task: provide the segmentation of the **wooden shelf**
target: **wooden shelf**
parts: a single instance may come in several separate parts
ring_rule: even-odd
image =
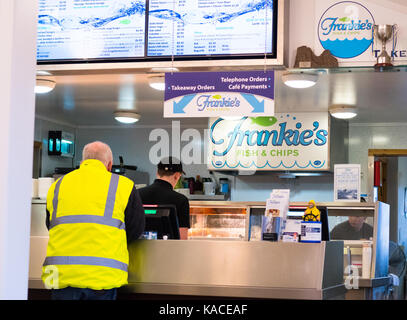
[[[187,196],[189,200],[208,200],[221,201],[225,200],[225,195],[221,194],[222,195],[213,195],[213,196],[201,194],[192,194]]]

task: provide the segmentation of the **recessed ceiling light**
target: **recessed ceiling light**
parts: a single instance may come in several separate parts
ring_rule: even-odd
[[[164,73],[179,72],[179,69],[174,67],[156,67],[151,69],[151,72],[156,73]]]
[[[37,78],[36,81],[36,83],[34,91],[36,93],[47,93],[53,90],[56,84],[56,82],[50,79],[42,78]]]
[[[148,78],[149,86],[157,90],[164,91],[165,89],[165,78],[164,74],[166,73],[170,73],[179,72],[179,69],[172,67],[162,67],[158,68],[153,68],[152,67],[151,72],[155,74],[149,76]]]
[[[237,117],[231,116],[223,116],[221,117],[223,120],[234,121],[239,120],[243,118],[242,116],[235,116]]]
[[[138,113],[129,111],[115,111],[114,114],[115,120],[116,120],[121,123],[127,124],[131,124],[135,123],[140,120],[140,116]]]
[[[299,73],[286,73],[282,75],[282,80],[284,83],[286,85],[293,88],[302,89],[311,87],[315,85],[318,79],[318,75],[314,74],[306,73],[301,73],[303,72]]]
[[[348,120],[346,119],[351,119],[357,116],[357,109],[355,106],[347,105],[332,105],[329,109],[330,114],[334,117],[339,119],[343,119]]]
[[[151,87],[157,90],[164,91],[165,89],[165,80],[164,75],[153,75],[155,76],[150,76],[148,79],[150,87]]]

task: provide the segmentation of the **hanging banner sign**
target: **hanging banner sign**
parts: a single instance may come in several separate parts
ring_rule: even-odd
[[[196,72],[165,74],[165,90],[164,117],[178,118],[179,117],[225,117],[248,116],[274,116],[274,71],[246,71],[244,72]]]
[[[257,117],[253,118],[245,117],[238,120],[225,120],[221,118],[211,118],[209,122],[208,165],[209,170],[274,170],[278,171],[311,170],[329,170],[329,120],[328,113],[313,113],[277,114],[273,117]]]

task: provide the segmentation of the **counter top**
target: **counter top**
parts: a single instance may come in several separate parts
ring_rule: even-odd
[[[381,277],[379,278],[374,278],[370,279],[360,278],[358,281],[359,288],[373,288],[378,287],[387,286],[391,284],[391,277]]]
[[[31,203],[34,204],[46,204],[46,199],[44,198],[32,198],[32,199]]]
[[[346,292],[343,281],[343,242],[326,242],[310,244],[257,241],[252,242],[200,240],[177,241],[173,240],[143,240],[138,242],[130,248],[129,283],[126,289],[135,293],[188,295],[280,299],[326,299],[338,296]]]
[[[129,284],[121,290],[132,293],[206,296],[281,299],[329,299],[344,295],[346,291],[343,282],[343,242],[325,242],[312,244],[257,241],[255,242],[196,240],[181,241],[177,240],[138,240],[130,247]],[[30,272],[29,287],[33,289],[44,289],[40,279],[42,263],[46,253],[47,237],[31,237]]]
[[[209,207],[266,207],[266,201],[219,201],[215,200],[211,201],[208,200],[202,201],[190,199],[190,206]],[[375,207],[375,203],[346,202],[317,202],[317,206],[323,206],[334,209],[335,208],[340,208],[344,210],[355,208],[359,210],[366,209],[371,210]],[[290,202],[290,206],[306,207],[309,204],[306,202]],[[32,204],[46,204],[46,199],[36,198],[32,198]],[[205,197],[205,195],[196,195],[197,198],[201,197]],[[219,199],[224,196],[219,195]]]
[[[216,206],[218,207],[225,206],[248,207],[246,206],[257,207],[266,207],[266,201],[190,201],[190,206]],[[375,203],[348,202],[317,202],[317,206],[324,206],[332,208],[355,208],[362,209],[364,208],[371,209],[375,207]],[[308,205],[308,202],[290,202],[290,206],[294,206],[305,207]]]

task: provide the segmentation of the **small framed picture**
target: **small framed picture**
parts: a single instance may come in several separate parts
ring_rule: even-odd
[[[334,201],[347,201],[360,202],[361,167],[360,164],[335,164],[334,169]]]

